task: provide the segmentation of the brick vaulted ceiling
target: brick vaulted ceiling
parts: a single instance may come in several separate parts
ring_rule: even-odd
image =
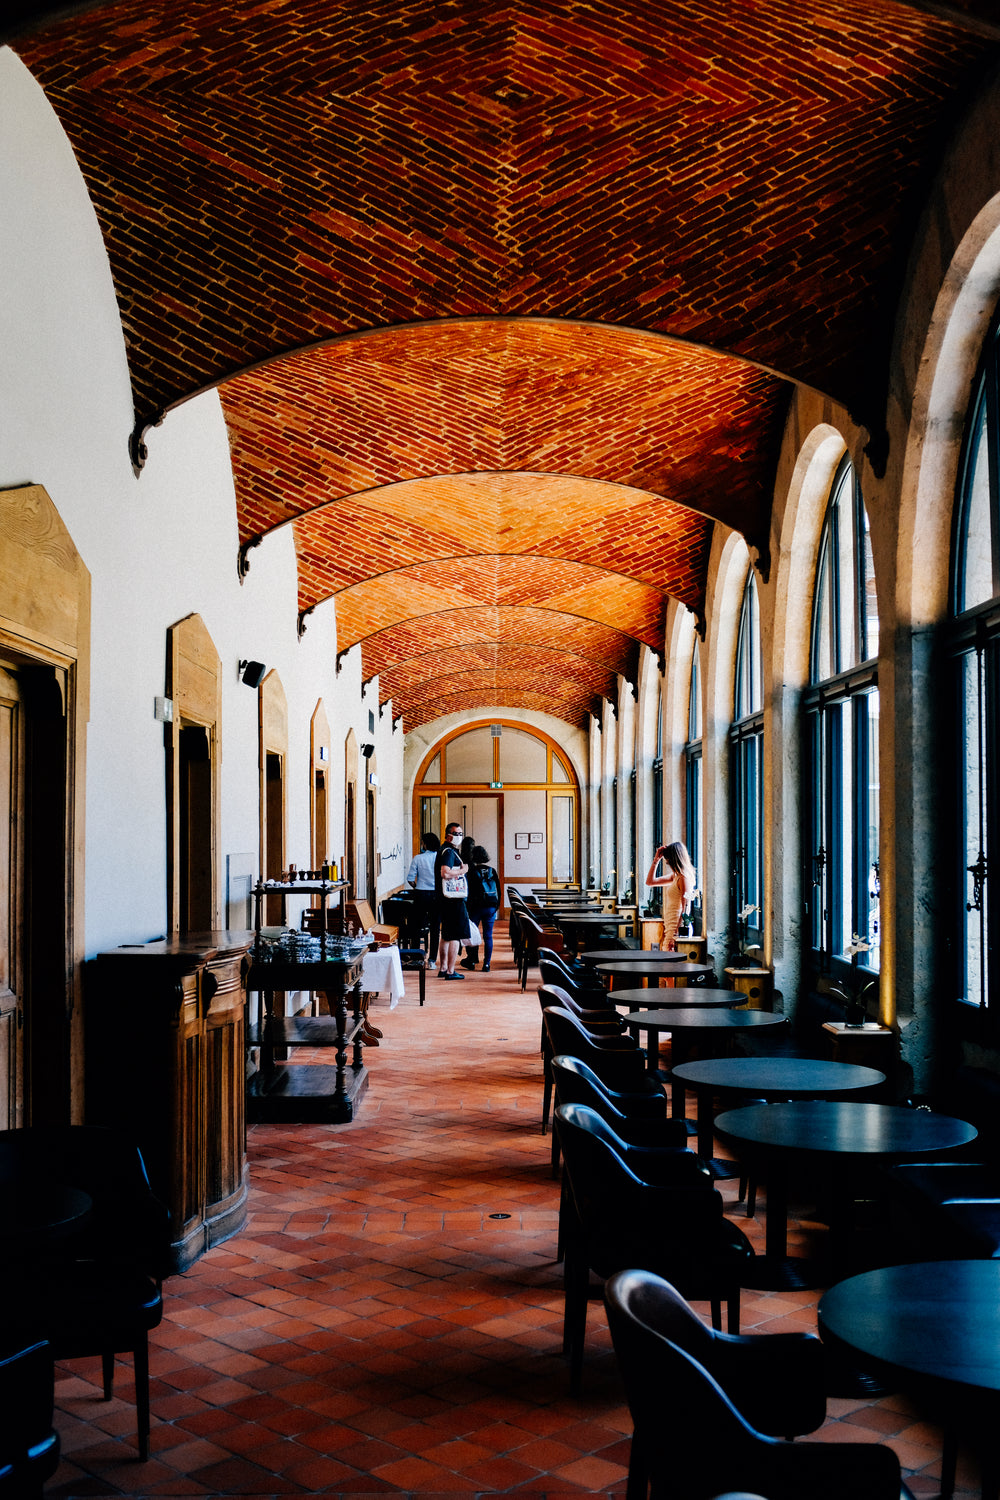
[[[963,106],[1000,54],[993,0],[940,4],[894,0],[534,0],[240,0],[130,0],[14,24],[10,40],[60,116],[89,185],[109,254],[129,349],[138,435],[174,405],[219,385],[230,432],[243,548],[289,524],[299,559],[299,612],[336,598],[339,649],[361,644],[364,669],[410,728],[455,707],[541,707],[579,724],[624,673],[634,676],[639,645],[660,646],[669,596],[701,612],[713,523],[740,529],[766,562],[770,490],[791,381],[844,400],[877,440],[903,258],[932,173]]]

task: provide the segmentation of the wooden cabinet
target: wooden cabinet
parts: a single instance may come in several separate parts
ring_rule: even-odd
[[[172,1250],[176,1270],[183,1270],[208,1248],[235,1232],[245,1220],[247,1196],[243,964],[253,936],[249,931],[193,933],[143,945],[127,945],[99,955],[91,968],[86,1021],[86,1121],[129,1131],[142,1149],[154,1191],[170,1209]]]

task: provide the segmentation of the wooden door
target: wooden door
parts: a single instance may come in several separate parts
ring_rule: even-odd
[[[24,790],[24,717],[19,685],[15,674],[0,665],[0,880],[4,884],[0,902],[0,1129],[18,1128],[23,1121],[23,997],[22,993],[23,943],[24,841],[23,812]]]

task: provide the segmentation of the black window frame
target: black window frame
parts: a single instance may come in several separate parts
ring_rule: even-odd
[[[1000,848],[1000,313],[996,314],[986,339],[967,415],[953,520],[949,598],[951,616],[945,635],[945,655],[951,687],[954,804],[951,860],[953,956],[948,987],[962,1012],[971,1016],[993,1043],[1000,1030],[1000,884],[989,880],[991,855]],[[992,597],[966,609],[967,548],[972,539],[968,522],[981,426],[984,426],[987,469],[987,501],[990,517]],[[972,728],[976,741],[973,774],[969,777],[967,671],[973,675],[975,707]],[[979,931],[978,984],[969,986],[969,928]],[[968,859],[973,846],[977,857]]]
[[[764,797],[763,744],[764,724],[761,639],[757,585],[752,566],[748,571],[742,597],[735,666],[734,717],[729,731],[731,783],[730,811],[732,860],[730,886],[731,897],[730,932],[744,936],[748,946],[759,946],[763,939],[765,894],[764,877]],[[739,914],[750,904],[758,909],[743,926]],[[741,690],[745,683],[749,691],[744,695]]]
[[[841,940],[842,935],[879,939],[879,850],[871,835],[870,810],[873,771],[878,774],[877,760],[872,764],[870,712],[872,694],[878,692],[877,657],[846,663],[845,642],[849,637],[843,615],[841,505],[848,482],[853,542],[851,561],[855,617],[850,623],[857,650],[867,645],[869,628],[865,509],[861,487],[848,455],[844,457],[831,484],[815,572],[810,643],[810,684],[803,695],[803,757],[805,802],[803,862],[804,939],[814,971],[847,981],[854,967]],[[819,680],[824,606],[830,610],[830,675]],[[881,968],[878,946],[858,955],[856,968],[867,977],[876,980]],[[850,760],[849,777],[845,773],[845,747]],[[844,898],[846,887],[850,904],[849,921]],[[827,567],[825,597],[820,588]]]

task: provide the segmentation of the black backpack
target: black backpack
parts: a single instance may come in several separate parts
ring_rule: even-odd
[[[499,905],[499,896],[497,875],[492,867],[474,867],[474,878],[479,888],[480,898],[479,904],[485,909],[496,909]]]

